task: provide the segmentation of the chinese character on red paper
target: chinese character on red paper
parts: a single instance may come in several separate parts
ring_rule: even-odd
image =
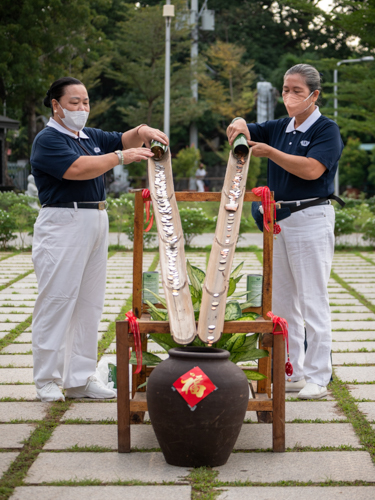
[[[185,400],[192,409],[201,401],[217,388],[216,387],[202,370],[198,367],[194,367],[176,380],[173,386]]]

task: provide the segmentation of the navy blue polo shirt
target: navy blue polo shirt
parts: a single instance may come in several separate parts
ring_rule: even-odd
[[[318,107],[305,123],[311,118],[314,122],[309,127],[303,124],[294,131],[294,119],[290,118],[268,121],[260,124],[256,123],[248,124],[251,139],[256,142],[263,142],[285,153],[293,155],[316,159],[328,169],[316,180],[305,180],[288,172],[272,161],[268,159],[268,186],[275,194],[275,200],[285,201],[300,200],[318,197],[326,197],[334,192],[334,179],[337,169],[340,156],[344,147],[337,124],[333,121],[322,115],[321,116]],[[314,121],[314,115],[319,118]]]
[[[105,132],[99,129],[89,128],[84,127],[79,139],[73,134],[59,131],[64,127],[53,125],[44,128],[36,137],[33,144],[30,160],[39,198],[42,205],[59,203],[89,201],[101,201],[105,199],[104,175],[101,175],[94,179],[86,180],[72,180],[64,179],[63,176],[70,166],[81,156],[87,155],[79,145],[78,140],[90,154],[96,156],[110,153],[123,148],[121,139],[123,134],[116,132]]]

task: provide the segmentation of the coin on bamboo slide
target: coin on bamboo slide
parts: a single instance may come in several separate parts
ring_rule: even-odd
[[[213,297],[219,297],[220,294],[219,293],[215,293],[214,292]]]
[[[219,303],[218,301],[214,301],[213,303],[212,301],[212,306],[216,307],[220,304]]]
[[[207,338],[207,340],[211,341],[214,340],[215,337],[213,335],[209,335]]]
[[[226,244],[230,243],[230,239],[226,239],[225,242]]]
[[[210,330],[214,330],[216,327],[216,325],[209,325],[208,328]]]
[[[221,272],[225,271],[225,267],[220,267],[217,269]]]

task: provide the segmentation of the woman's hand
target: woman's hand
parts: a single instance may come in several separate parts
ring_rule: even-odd
[[[251,148],[251,152],[252,156],[257,157],[265,157],[269,158],[269,156],[274,148],[265,143],[255,142],[250,140],[248,143]]]
[[[158,129],[155,129],[150,127],[146,125],[144,125],[138,129],[138,133],[141,138],[148,149],[150,146],[150,144],[152,140],[154,140],[162,143],[166,145],[169,145],[169,140],[166,134]]]
[[[154,156],[154,155],[151,150],[143,147],[139,147],[141,148],[135,148],[127,149],[122,151],[124,160],[124,165],[131,164],[129,163],[135,162],[139,162],[143,160],[147,160],[152,157]]]
[[[229,125],[227,129],[228,143],[232,146],[233,142],[238,135],[240,134],[244,134],[248,142],[251,140],[249,131],[245,120],[243,119],[238,119]]]

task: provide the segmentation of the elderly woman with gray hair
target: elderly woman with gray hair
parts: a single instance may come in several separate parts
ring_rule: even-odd
[[[298,392],[299,399],[318,399],[325,396],[332,371],[330,352],[332,340],[329,301],[327,286],[334,252],[334,233],[335,213],[330,200],[337,199],[334,195],[334,179],[343,147],[343,143],[336,123],[322,115],[316,103],[321,93],[321,80],[319,72],[312,66],[305,64],[298,64],[289,69],[284,76],[282,96],[289,117],[265,122],[246,124],[245,119],[237,119],[226,129],[230,145],[240,132],[246,135],[254,157],[268,157],[267,185],[275,193],[275,199],[290,215],[279,222],[281,230],[274,244],[273,312],[287,320],[289,325],[290,356],[294,369],[293,377],[286,379],[286,390]],[[304,347],[305,327],[307,344],[306,353]]]

